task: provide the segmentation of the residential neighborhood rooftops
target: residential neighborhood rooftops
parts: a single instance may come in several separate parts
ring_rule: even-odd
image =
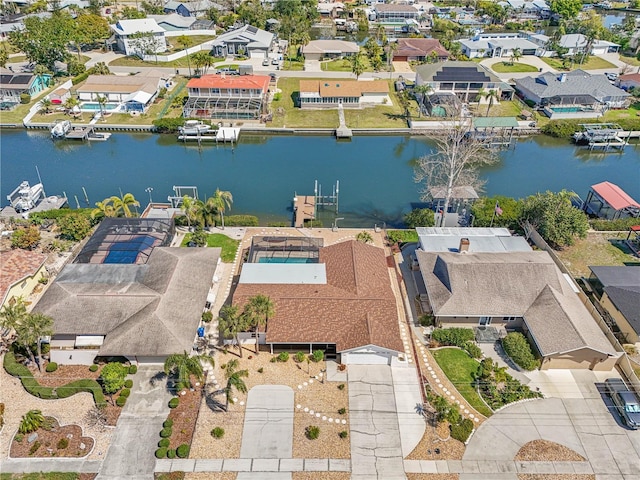
[[[242,27],[219,35],[212,43],[213,46],[223,45],[227,42],[235,42],[239,41],[247,43],[249,47],[259,47],[266,48],[270,46],[274,38],[274,34],[250,25],[245,25]]]
[[[358,97],[365,93],[385,93],[389,92],[389,86],[387,81],[383,80],[371,80],[328,79],[324,80],[300,80],[300,91],[301,95],[307,93],[318,94],[322,97],[339,97],[343,96],[350,97]]]
[[[166,31],[161,28],[153,18],[145,18],[143,19],[123,19],[118,21],[115,25],[111,25],[111,28],[117,33],[121,35],[131,35],[142,32],[146,32],[161,33]]]
[[[398,41],[398,47],[394,55],[400,57],[428,56],[433,52],[439,57],[449,57],[449,52],[443,47],[438,39],[416,38],[400,38]]]
[[[271,77],[263,75],[248,75],[236,76],[214,75],[204,75],[199,78],[192,78],[187,84],[187,88],[217,88],[226,89],[230,88],[239,89],[259,89],[263,91],[267,91]]]
[[[578,33],[571,34],[566,34],[562,36],[559,42],[559,45],[564,48],[579,48],[586,47],[588,43],[588,39],[585,35]],[[593,46],[619,46],[618,44],[611,42],[603,40],[594,40]]]
[[[303,54],[318,53],[359,53],[359,46],[354,42],[339,40],[313,40],[303,46],[302,50]]]
[[[635,331],[640,333],[640,267],[634,266],[591,266],[589,267],[593,274],[603,286],[604,291],[616,307]]]
[[[187,17],[174,13],[165,15],[149,15],[146,17],[155,20],[158,25],[165,24],[178,28],[187,29],[197,21],[196,17]],[[164,8],[168,8],[166,4]]]
[[[28,250],[18,249],[13,249],[8,251],[0,252],[0,299],[3,305],[6,296],[9,290],[13,285],[27,277],[33,276],[43,265],[47,257],[46,255]]]
[[[89,75],[85,82],[76,87],[76,92],[127,93],[134,94],[138,92],[143,92],[149,95],[154,95],[157,91],[163,77],[159,74],[155,75],[151,74],[145,75],[131,75],[127,76],[105,75]]]
[[[526,77],[515,80],[516,86],[524,88],[535,95],[541,98],[547,98],[555,96],[570,95],[574,96],[579,95],[588,95],[598,99],[609,97],[624,97],[629,96],[629,94],[611,84],[608,80],[605,75],[597,74],[591,74],[583,70],[578,69],[570,72],[561,74],[549,72],[544,73],[535,77],[531,76]]]
[[[488,82],[501,83],[503,82],[494,74],[481,65],[474,62],[466,61],[449,61],[441,63],[420,65],[416,67],[416,73],[423,81],[430,82],[441,82],[456,81],[490,83]]]
[[[636,201],[622,189],[617,185],[607,181],[590,186],[591,188],[595,192],[615,210],[621,210],[625,208],[632,207],[640,208],[640,204]]]
[[[35,78],[35,76],[31,74],[10,74],[4,73],[0,75],[0,87],[4,89],[15,89],[22,90],[26,88],[30,85]]]

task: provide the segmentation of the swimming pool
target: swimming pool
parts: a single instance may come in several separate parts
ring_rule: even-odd
[[[93,102],[85,102],[80,105],[81,110],[86,111],[101,111],[100,104]],[[102,106],[102,110],[107,111],[111,111],[119,109],[120,104],[108,103]]]
[[[299,264],[316,263],[316,259],[309,258],[291,257],[262,257],[258,259],[258,263],[280,263]]]
[[[567,106],[565,107],[550,107],[551,110],[555,113],[569,113],[586,112],[590,112],[594,110],[592,109],[587,107],[573,106]]]

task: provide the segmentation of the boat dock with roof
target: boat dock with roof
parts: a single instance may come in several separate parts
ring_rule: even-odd
[[[610,150],[611,148],[616,149],[624,149],[628,144],[629,138],[635,137],[638,132],[626,132],[620,125],[613,123],[597,123],[593,124],[580,124],[582,131],[573,133],[573,139],[576,144],[585,145],[591,150],[598,149]]]

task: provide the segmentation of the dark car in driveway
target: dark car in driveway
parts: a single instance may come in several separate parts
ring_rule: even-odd
[[[605,381],[605,386],[606,392],[610,397],[616,409],[620,415],[624,423],[630,428],[634,430],[640,428],[640,403],[634,393],[628,389],[624,381],[618,378],[612,378]]]

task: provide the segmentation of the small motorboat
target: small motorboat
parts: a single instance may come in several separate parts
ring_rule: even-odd
[[[201,135],[207,133],[211,128],[211,126],[201,121],[197,120],[187,120],[183,126],[179,127],[179,133],[182,135]]]
[[[66,134],[70,131],[71,127],[71,122],[68,120],[57,120],[50,128],[51,138],[56,139],[65,138]]]

